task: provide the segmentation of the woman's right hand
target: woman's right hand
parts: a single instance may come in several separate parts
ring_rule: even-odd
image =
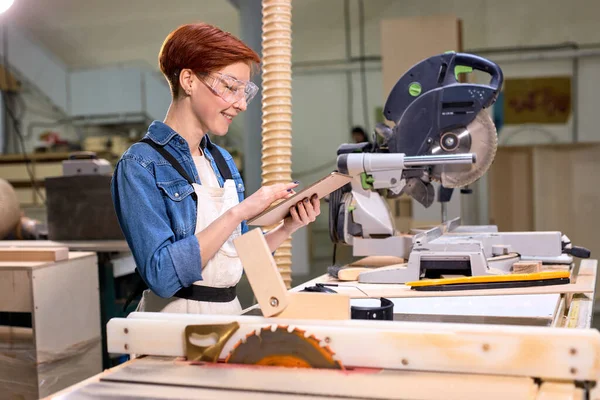
[[[242,220],[247,220],[252,218],[264,211],[275,201],[289,197],[294,194],[293,188],[297,187],[299,182],[295,182],[284,184],[275,184],[262,187],[250,196],[243,200],[237,207]]]

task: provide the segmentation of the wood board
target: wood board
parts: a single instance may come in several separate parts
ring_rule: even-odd
[[[239,237],[234,240],[235,247],[255,297],[260,305],[263,315],[267,316],[271,316],[281,312],[288,306],[289,302],[287,295],[287,291],[274,259],[269,249],[263,234],[259,229],[254,229]]]
[[[54,262],[67,260],[69,256],[69,249],[66,247],[57,247],[53,248],[41,247],[30,247],[26,248],[10,247],[0,248],[0,262],[20,261],[25,262]]]
[[[344,174],[334,172],[314,183],[287,199],[281,202],[271,206],[266,210],[257,216],[247,221],[249,225],[260,226],[271,226],[280,223],[285,217],[289,215],[289,209],[297,203],[306,198],[310,199],[313,195],[317,195],[319,199],[321,199],[332,192],[351,182],[352,178]]]
[[[75,252],[70,252],[68,260],[58,261],[59,262],[37,261],[0,261],[0,270],[33,270],[41,268],[45,268],[54,265],[58,263],[63,263],[78,259],[92,256],[97,257],[94,252],[89,252],[77,251]]]
[[[72,251],[113,252],[129,252],[130,250],[126,240],[110,240],[88,241],[66,241],[36,240],[2,240],[0,243],[0,248],[13,247],[25,248],[34,247],[46,248],[67,247]]]

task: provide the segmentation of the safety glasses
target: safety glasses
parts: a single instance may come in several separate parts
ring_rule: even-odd
[[[258,91],[258,87],[253,83],[249,81],[242,81],[228,75],[217,72],[202,75],[203,81],[208,88],[225,101],[231,104],[234,104],[244,99],[248,105]]]

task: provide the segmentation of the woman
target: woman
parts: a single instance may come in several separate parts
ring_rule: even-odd
[[[208,313],[238,314],[242,311],[234,289],[244,271],[233,245],[234,239],[248,230],[246,220],[259,214],[275,201],[293,195],[297,182],[263,187],[244,200],[244,183],[230,153],[209,141],[208,133],[219,136],[225,135],[233,119],[243,112],[259,90],[250,80],[251,71],[260,61],[258,55],[237,38],[213,26],[205,24],[193,24],[180,27],[168,35],[159,53],[159,65],[171,88],[172,101],[164,122],[153,121],[141,143],[134,144],[123,154],[115,169],[111,189],[116,212],[122,230],[135,259],[138,271],[149,289],[144,291],[138,310],[155,312]],[[272,252],[295,231],[313,221],[320,212],[318,199],[306,199],[290,210],[290,215],[276,228],[264,235]]]

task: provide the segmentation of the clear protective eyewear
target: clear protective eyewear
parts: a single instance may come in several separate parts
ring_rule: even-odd
[[[209,82],[204,79],[204,83],[217,95],[227,102],[233,104],[238,102],[245,98],[246,104],[249,104],[258,91],[258,87],[251,81],[242,81],[228,75],[217,72],[204,75],[212,80]]]

